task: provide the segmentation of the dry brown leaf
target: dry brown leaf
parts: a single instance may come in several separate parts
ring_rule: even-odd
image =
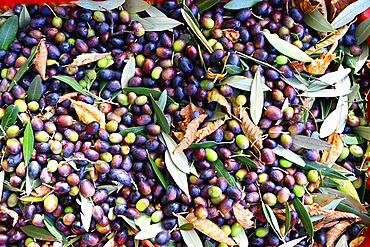
[[[349,220],[343,220],[326,232],[326,238],[327,240],[325,246],[328,247],[334,247],[334,243],[335,241],[338,237],[351,223]]]
[[[110,52],[106,53],[86,53],[79,55],[75,58],[71,64],[65,65],[65,67],[75,67],[84,65],[97,61],[110,55]]]
[[[36,117],[42,119],[40,120],[46,121],[50,119],[55,115],[56,111],[56,107],[54,106],[48,106],[43,110],[43,114],[39,113]]]
[[[212,70],[213,69],[209,68],[207,70],[207,76],[209,79],[213,79],[217,80],[219,79],[223,79],[227,74],[226,72],[223,74],[216,73],[212,72]]]
[[[236,219],[239,224],[245,228],[249,228],[253,226],[254,222],[251,219],[253,218],[253,214],[247,209],[244,209],[244,206],[239,203],[234,203],[233,206],[233,212]]]
[[[326,209],[320,206],[316,203],[314,203],[310,205],[304,205],[305,208],[310,216],[325,215],[333,214],[334,210]],[[274,208],[273,211],[280,219],[285,220],[285,208],[281,209]],[[291,211],[295,211],[294,205],[290,203],[289,207]]]
[[[240,36],[239,31],[237,31],[233,29],[225,29],[223,30],[222,30],[225,37],[232,41],[234,43],[236,43],[239,39]]]
[[[335,132],[333,132],[328,138],[327,142],[333,145],[330,149],[324,150],[322,155],[321,158],[320,163],[327,164],[330,168],[334,164],[340,155],[343,150],[344,146],[343,142],[339,134]]]
[[[229,119],[227,115],[225,119],[226,120],[221,120],[221,119],[216,121],[212,123],[209,123],[206,127],[201,129],[196,132],[196,137],[195,142],[197,143],[201,141],[202,139],[211,134],[225,123],[226,122],[224,121]]]
[[[193,112],[198,111],[202,114],[204,113],[204,111],[203,109],[196,106],[192,103],[190,103],[180,111],[180,115],[184,118],[184,121],[179,122],[179,124],[183,131],[185,132],[188,124],[191,122],[191,117],[193,113]]]
[[[184,138],[184,133],[182,132],[176,132],[172,131],[172,135],[179,141],[181,142]]]
[[[117,247],[118,245],[118,243],[116,243],[115,238],[114,236],[106,243],[105,244],[103,247]]]
[[[328,18],[329,22],[332,22],[337,15],[345,8],[348,6],[351,1],[349,0],[331,0],[329,4],[330,9],[329,10],[329,14]]]
[[[331,33],[314,45],[305,51],[306,54],[310,55],[317,51],[330,45],[334,43],[344,36],[348,30],[349,28],[349,26],[345,25],[342,29],[336,30]]]
[[[226,98],[215,88],[214,88],[210,91],[208,91],[207,96],[207,97],[208,102],[210,102],[216,101],[217,102],[226,109],[226,111],[230,117],[232,115],[231,110],[231,108]]]
[[[41,42],[38,50],[36,54],[33,63],[34,61],[35,68],[40,75],[43,80],[46,80],[46,69],[47,63],[46,65],[48,53],[46,45],[44,40],[41,40]]]
[[[193,224],[195,228],[204,234],[219,242],[230,246],[234,246],[236,244],[232,239],[228,237],[224,231],[219,228],[216,224],[211,221],[207,219],[199,219],[195,217],[194,213],[187,214],[186,221]]]
[[[287,64],[289,65],[289,66],[296,69],[299,72],[301,72],[305,70],[306,68],[304,64],[305,63],[303,63],[299,61],[293,61]]]
[[[51,190],[51,188],[47,186],[43,185],[41,185],[37,187],[31,192],[31,196],[32,195],[36,197],[44,196],[48,194]]]
[[[13,226],[15,226],[16,222],[17,224],[18,218],[19,217],[17,213],[17,212],[14,211],[7,208],[7,207],[0,205],[0,213],[3,213],[9,215],[12,219],[13,217]]]
[[[98,174],[94,166],[92,166],[89,171],[89,176],[90,174],[91,179],[93,182],[97,181],[98,177]]]
[[[362,220],[361,219],[361,218],[354,214],[350,213],[337,211],[333,211],[333,212],[329,214],[324,218],[320,220],[313,222],[314,231],[317,231],[324,227],[327,223],[334,221],[332,220],[343,219],[351,220],[355,222]]]
[[[357,247],[361,245],[364,241],[365,239],[365,235],[361,235],[357,237],[350,242],[349,247]]]
[[[65,94],[60,97],[59,96],[58,103],[65,101],[65,100],[73,98],[78,96],[78,92],[73,92]]]
[[[308,14],[312,12],[320,7],[321,7],[321,1],[319,0],[293,0],[293,5],[299,7],[302,11],[304,14]]]
[[[192,120],[187,126],[185,133],[184,138],[177,146],[174,150],[173,153],[175,154],[186,149],[192,144],[196,137],[196,133],[200,125],[205,119],[208,115],[206,114],[201,114]]]
[[[94,121],[98,121],[100,124],[100,128],[106,129],[105,128],[105,115],[96,107],[92,105],[79,101],[71,100],[71,106],[75,109],[76,113],[81,121],[86,124],[89,124]]]
[[[246,109],[241,106],[240,106],[236,108],[234,106],[234,112],[236,116],[240,121],[243,132],[247,137],[251,143],[253,149],[257,151],[258,150],[262,149],[262,144],[263,140],[262,139],[262,135],[263,133],[261,129],[253,123],[248,114],[246,110]]]
[[[306,67],[306,71],[311,74],[314,75],[319,75],[324,74],[328,67],[330,63],[336,56],[335,54],[329,54],[323,59],[316,59],[311,62],[312,63],[307,66]]]
[[[313,247],[323,247],[324,245],[323,244],[319,244],[316,242],[314,242],[312,246]]]

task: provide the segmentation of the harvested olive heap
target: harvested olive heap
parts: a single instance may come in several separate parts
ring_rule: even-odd
[[[152,5],[140,0],[115,0],[108,2],[80,1],[73,6],[17,5],[0,16],[0,127],[1,168],[0,173],[0,246],[80,246],[130,247],[137,246],[186,246],[190,247],[233,246],[342,246],[348,242],[358,243],[363,240],[362,229],[370,224],[365,193],[368,149],[367,142],[370,138],[367,113],[367,92],[370,87],[369,48],[366,39],[369,33],[370,18],[356,26],[354,18],[370,6],[369,0],[359,1],[332,11],[309,1],[292,0],[244,1],[236,0],[226,3],[204,0],[196,2],[168,0]]]

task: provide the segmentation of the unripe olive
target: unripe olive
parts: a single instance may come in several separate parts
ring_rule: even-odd
[[[231,227],[231,231],[230,235],[233,237],[237,237],[241,232],[243,229],[241,225],[237,222],[235,222]]]
[[[206,148],[206,159],[211,162],[215,162],[218,158],[218,156],[217,152],[210,148]]]
[[[248,139],[245,135],[241,134],[240,134],[236,136],[236,140],[235,141],[239,148],[243,149],[247,149],[249,147],[249,143]]]
[[[303,186],[301,185],[295,184],[293,188],[293,192],[297,197],[301,197],[305,194],[305,190]]]
[[[353,156],[358,157],[362,157],[363,155],[363,150],[360,146],[356,145],[351,145],[349,149],[350,152]]]

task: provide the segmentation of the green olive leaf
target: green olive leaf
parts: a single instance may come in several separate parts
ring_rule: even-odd
[[[39,101],[42,95],[42,84],[40,75],[37,75],[32,81],[28,89],[27,96],[27,102],[35,101]]]
[[[354,208],[351,207],[341,202],[336,208],[336,210],[346,212],[352,213],[360,217],[361,219],[362,220],[358,222],[359,224],[370,225],[370,216],[369,218],[368,214],[364,214]]]
[[[304,166],[306,167],[302,167],[302,170],[306,171],[313,170],[319,170],[320,168],[320,173],[324,176],[331,178],[337,179],[341,179],[348,180],[348,178],[339,172],[330,167],[325,164],[324,164],[314,161],[305,160],[306,165]]]
[[[147,10],[150,6],[150,5],[147,1],[141,0],[125,0],[124,5],[123,3],[123,8],[130,13],[136,13],[141,12]]]
[[[167,90],[165,89],[161,94],[157,102],[158,105],[161,111],[164,112],[165,107],[167,102],[168,95],[167,94]],[[154,123],[158,122],[157,121],[157,116],[155,113],[154,118]]]
[[[255,74],[251,85],[250,104],[250,116],[253,121],[255,125],[258,125],[260,118],[261,118],[264,104],[264,96],[263,87],[264,83],[260,74],[260,70],[258,68]]]
[[[195,2],[196,6],[197,4],[198,10],[199,13],[204,11],[207,10],[212,7],[220,1],[221,0],[202,0]]]
[[[136,64],[135,62],[135,58],[133,55],[128,61],[124,67],[123,72],[122,70],[121,83],[121,87],[124,88],[128,87],[129,85],[129,80],[135,76],[135,68]]]
[[[234,88],[236,88],[245,91],[251,91],[251,87],[253,80],[253,79],[245,77],[246,76],[236,75],[232,75],[221,81],[223,82],[220,83],[216,85],[224,85],[226,84]],[[263,85],[263,90],[266,91],[270,91],[272,90],[265,85]]]
[[[291,224],[291,215],[290,208],[288,203],[287,202],[285,206],[286,210],[285,217],[286,217],[285,222],[285,235],[287,235],[289,229]]]
[[[229,2],[223,7],[226,9],[230,9],[235,10],[248,8],[252,7],[256,4],[262,1],[263,0],[233,0]]]
[[[160,181],[164,187],[166,190],[168,186],[168,182],[167,181],[155,163],[149,153],[147,149],[147,152],[148,158],[150,162],[155,173]]]
[[[34,136],[32,127],[30,122],[28,122],[25,129],[24,133],[23,146],[23,153],[25,165],[28,166],[28,164],[31,158],[34,146]],[[31,193],[32,189],[32,180],[27,171],[26,182],[26,190],[28,196]],[[28,172],[28,167],[27,170]]]
[[[123,5],[125,2],[125,0],[108,0],[102,1],[84,0],[78,0],[80,1],[76,1],[70,2],[84,8],[91,10],[98,11],[107,11],[99,6],[101,6],[109,10],[112,10],[118,7]]]
[[[204,244],[205,247],[215,247],[215,245],[208,240],[206,240]]]
[[[333,145],[329,143],[318,139],[302,135],[294,135],[296,136],[292,136],[293,142],[293,144],[304,148],[309,149],[323,150],[330,149],[332,146]]]
[[[18,30],[18,16],[14,15],[14,16],[9,17],[3,24],[0,29],[0,49],[3,49],[7,50],[10,44],[13,42]]]
[[[312,12],[303,16],[303,19],[306,24],[313,29],[320,32],[332,32],[335,30],[334,29],[324,16],[323,16],[317,9]]]
[[[150,97],[150,95],[152,95],[154,99],[158,99],[160,96],[162,92],[153,89],[141,87],[126,87],[122,89],[124,90],[122,91],[128,92],[126,93],[132,92],[136,93],[138,95],[144,95],[148,97]],[[172,103],[176,103],[175,102],[171,97],[167,97],[168,102]]]
[[[156,116],[158,120],[158,124],[160,125],[161,129],[164,133],[169,134],[170,132],[170,125],[163,111],[158,105],[156,101],[154,99],[152,95],[150,95],[150,96],[155,113]],[[164,94],[167,94],[167,90],[166,93]]]
[[[150,6],[147,10],[146,8],[146,12],[147,12],[149,16],[154,17],[167,17],[166,14],[165,14],[157,8],[151,5]]]
[[[263,31],[264,34],[269,43],[281,53],[296,60],[304,62],[311,62],[312,58],[307,55],[307,54],[297,47],[282,39],[276,36],[269,33]]]
[[[227,180],[228,184],[232,186],[239,187],[235,179],[225,168],[222,162],[219,159],[214,162],[211,163],[211,168],[215,170],[216,172],[216,176],[219,177],[223,177]]]
[[[5,170],[1,170],[0,173],[0,195],[2,195],[4,184],[5,174]]]
[[[273,149],[273,152],[277,155],[282,157],[300,166],[301,168],[306,166],[306,164],[304,160],[300,156],[288,149],[283,148],[281,145],[278,145],[277,147]]]
[[[46,241],[58,241],[58,239],[53,236],[49,231],[43,228],[32,225],[26,225],[19,228],[28,236],[39,240]]]
[[[82,234],[80,234],[75,237],[71,239],[63,245],[63,247],[67,247],[71,245],[73,246],[73,243],[77,242],[82,236]]]
[[[96,96],[89,92],[84,90],[80,84],[73,78],[68,76],[54,76],[53,79],[56,79],[61,81],[64,82],[69,85],[75,90],[80,93],[89,95],[93,97],[97,97]]]
[[[238,162],[242,164],[249,165],[247,166],[254,167],[259,167],[254,161],[245,156],[233,156],[234,159]]]
[[[140,134],[144,132],[145,128],[145,126],[139,126],[137,127],[133,127],[127,128],[119,132],[123,137],[127,135],[129,133]]]
[[[145,30],[152,29],[154,28],[154,25],[148,21],[143,19],[136,15],[131,15],[131,19],[134,21],[136,21],[140,22],[143,26]]]
[[[312,240],[314,236],[314,234],[313,225],[309,215],[306,209],[300,200],[296,196],[293,201],[294,207],[299,217],[302,222],[307,233],[310,237]]]
[[[360,55],[356,56],[350,56],[346,55],[344,59],[344,63],[348,66],[354,70],[354,73],[358,73],[365,64],[369,53],[369,46],[366,41],[361,44],[361,49],[362,47],[363,51]]]
[[[182,171],[174,164],[174,160],[171,158],[170,151],[167,149],[165,153],[165,164],[168,171],[173,179],[177,185],[185,194],[189,196],[189,190],[188,185],[187,174]]]
[[[31,19],[31,18],[26,5],[23,5],[22,8],[21,12],[19,16],[19,28],[26,28],[28,26]]]
[[[348,145],[354,145],[363,144],[366,140],[366,139],[362,137],[357,135],[357,134],[350,133],[346,133],[342,139],[343,142]]]
[[[273,230],[280,239],[283,239],[283,236],[282,236],[280,231],[279,224],[276,217],[274,213],[270,207],[270,206],[262,202],[262,210],[267,220],[267,221]]]
[[[182,25],[182,23],[172,18],[165,17],[161,16],[163,17],[150,17],[142,18],[146,21],[147,21],[153,25],[153,28],[145,29],[145,31],[163,31],[171,29],[177,26]]]
[[[238,244],[239,247],[248,247],[249,245],[248,237],[247,236],[245,232],[245,228],[243,228],[239,235],[235,237],[233,237],[234,241]]]
[[[370,7],[370,1],[366,0],[359,0],[349,5],[339,13],[339,15],[332,21],[331,25],[336,29],[341,27],[352,21],[358,14],[362,13],[362,12]]]
[[[361,22],[357,27],[353,35],[355,36],[356,40],[356,44],[359,45],[360,45],[365,42],[368,37],[369,37],[370,33],[370,18],[367,18],[367,19]]]
[[[196,231],[194,229],[192,230],[180,230],[182,236],[185,243],[188,247],[198,247],[203,246],[202,242]],[[178,215],[177,214],[178,220],[178,225],[181,225],[179,226],[186,224],[187,222],[182,216]]]
[[[64,233],[57,229],[54,224],[54,221],[50,219],[47,215],[44,214],[43,217],[43,219],[47,229],[49,230],[52,235],[60,241],[66,241],[66,237],[65,237]]]
[[[244,71],[241,67],[234,65],[227,64],[225,65],[225,69],[230,75],[234,75],[242,73]]]
[[[190,170],[188,163],[188,160],[186,156],[183,151],[177,152],[175,155],[173,152],[177,146],[177,144],[167,133],[163,132],[161,132],[163,138],[171,159],[176,167],[184,173],[187,174],[191,171]]]
[[[6,131],[8,127],[9,126],[13,125],[16,121],[17,119],[17,115],[19,111],[19,110],[18,106],[14,105],[9,105],[6,109],[4,113],[3,117],[1,121],[1,125],[2,129]]]
[[[218,145],[222,145],[229,144],[233,143],[233,141],[227,142],[218,142],[220,143],[213,141],[207,141],[198,143],[193,143],[187,148],[189,149],[204,148],[208,148]]]
[[[136,224],[134,220],[127,217],[123,215],[118,215],[118,217],[121,217],[126,223],[127,224],[137,231],[141,230],[139,228]]]

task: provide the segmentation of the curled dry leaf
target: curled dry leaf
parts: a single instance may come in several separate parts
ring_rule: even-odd
[[[351,220],[355,222],[362,220],[361,219],[361,218],[354,214],[345,212],[333,211],[324,218],[320,220],[313,222],[314,231],[317,231],[324,227],[324,226],[330,222],[334,221],[332,220],[343,219]]]
[[[326,58],[323,59],[316,59],[311,62],[306,68],[306,71],[311,74],[314,75],[319,75],[324,74],[328,67],[330,63],[336,56],[335,54],[330,54],[324,57]]]
[[[46,73],[47,59],[48,53],[46,45],[44,40],[42,40],[38,50],[36,54],[33,63],[34,61],[35,68],[39,73],[42,79],[44,80],[48,79],[46,77]]]
[[[105,129],[105,115],[96,107],[92,105],[79,101],[71,100],[71,106],[75,109],[76,113],[81,121],[86,124],[89,124],[94,121],[98,121],[100,123],[100,127],[104,129]]]
[[[118,243],[116,243],[115,238],[116,237],[112,237],[103,247],[117,247],[118,245]]]
[[[321,2],[320,0],[293,0],[293,5],[299,7],[302,11],[304,14],[308,14],[319,8],[321,5],[322,7]]]
[[[345,25],[342,29],[336,30],[331,33],[321,40],[316,44],[312,46],[304,52],[307,54],[310,55],[321,49],[326,47],[334,43],[340,39],[345,35],[349,28],[349,26]]]
[[[0,213],[3,213],[8,215],[13,218],[13,225],[14,227],[17,222],[19,217],[17,213],[17,212],[14,211],[7,208],[7,207],[0,205]]]
[[[106,53],[86,53],[79,55],[75,58],[71,64],[65,65],[65,67],[75,67],[85,65],[89,63],[97,61],[110,55],[110,52]]]
[[[193,113],[193,112],[198,111],[202,114],[204,113],[204,111],[203,109],[196,106],[192,103],[190,103],[180,111],[180,115],[183,117],[184,121],[181,121],[179,124],[183,131],[186,131],[187,126],[191,121],[191,117]]]
[[[78,96],[78,92],[73,92],[65,94],[60,97],[59,96],[58,103],[65,101],[65,100],[73,98]]]
[[[322,155],[321,158],[320,163],[327,164],[331,168],[340,155],[344,147],[343,141],[342,140],[339,134],[335,132],[333,132],[328,138],[327,142],[333,145],[332,146],[330,149],[324,150]]]
[[[206,114],[201,114],[192,120],[187,126],[185,133],[184,138],[177,146],[174,150],[173,152],[174,154],[179,152],[182,151],[187,148],[192,144],[196,137],[196,133],[198,128],[208,115]]]
[[[325,247],[334,247],[334,243],[337,238],[351,223],[349,220],[345,220],[340,222],[334,226],[328,231],[327,230],[326,237],[327,239]]]
[[[89,171],[89,176],[90,174],[91,179],[93,182],[97,181],[98,177],[98,174],[94,166],[92,166]]]
[[[357,237],[350,242],[349,247],[357,247],[361,245],[364,241],[365,240],[365,236],[363,235],[361,235]]]
[[[239,31],[237,31],[233,29],[224,29],[222,30],[224,35],[224,36],[230,40],[234,43],[236,43],[239,39],[240,36]]]
[[[214,80],[223,79],[227,74],[228,73],[220,74],[212,72],[212,70],[213,69],[209,68],[207,70],[207,77],[210,79],[216,79]]]
[[[174,136],[177,140],[181,142],[184,138],[184,133],[182,132],[176,132],[172,131],[172,136]]]
[[[249,228],[252,227],[254,222],[251,219],[253,218],[253,214],[247,209],[244,209],[244,206],[239,203],[234,203],[233,206],[233,212],[236,219],[239,224],[245,228]]]
[[[212,123],[207,123],[209,124],[205,127],[197,131],[195,135],[196,135],[195,142],[197,143],[201,141],[202,139],[211,134],[225,123],[225,120],[226,120],[230,119],[229,118],[227,115],[224,121],[223,119],[222,121],[221,119],[216,121]]]
[[[31,192],[31,196],[32,195],[36,197],[41,197],[47,195],[51,190],[51,188],[42,184],[42,185],[39,186],[34,189],[35,190]]]
[[[349,0],[331,0],[329,4],[329,14],[328,19],[331,23],[337,15],[344,9],[348,6],[351,1]]]
[[[195,217],[194,213],[191,213],[187,215],[186,220],[187,222],[192,223],[193,223],[194,227],[195,228],[204,234],[213,239],[221,243],[225,244],[229,246],[234,246],[236,243],[230,238],[226,235],[224,231],[219,228],[216,224],[211,221],[207,219],[199,219]]]
[[[55,114],[56,112],[56,107],[54,106],[47,106],[44,110],[42,115],[40,112],[37,116],[37,118],[39,118],[44,121],[51,119]]]
[[[304,205],[305,208],[310,216],[325,215],[331,214],[335,211],[334,210],[326,209],[320,206],[316,203],[314,203],[310,205]],[[276,216],[282,220],[285,220],[285,208],[281,209],[274,208],[273,211],[276,215]],[[294,205],[292,204],[289,205],[290,211],[295,211]]]
[[[207,98],[208,102],[211,102],[216,101],[222,106],[226,109],[226,111],[230,117],[232,115],[231,110],[231,108],[227,100],[218,90],[219,89],[214,88],[210,91],[209,90],[207,94]]]
[[[262,149],[262,144],[263,140],[262,139],[262,135],[263,133],[261,129],[253,123],[248,114],[246,110],[246,109],[241,106],[240,106],[236,108],[234,106],[234,112],[237,118],[240,120],[242,129],[244,134],[246,135],[254,149],[254,150],[258,150]]]

